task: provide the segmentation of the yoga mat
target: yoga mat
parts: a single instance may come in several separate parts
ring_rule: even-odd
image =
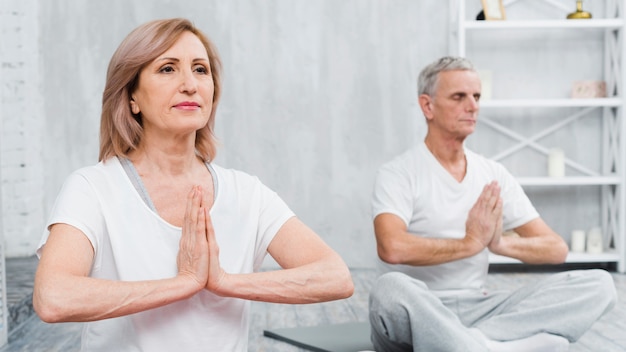
[[[318,352],[344,352],[373,351],[373,347],[370,341],[370,327],[369,322],[359,322],[357,323],[349,323],[306,327],[284,328],[264,330],[264,336],[271,337],[308,350]]]

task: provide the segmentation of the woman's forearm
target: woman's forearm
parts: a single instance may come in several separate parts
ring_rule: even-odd
[[[246,274],[228,274],[221,286],[213,292],[222,296],[258,301],[278,303],[299,304],[316,303],[346,298],[351,296],[354,289],[349,270],[338,256],[333,255],[312,263],[295,268]]]
[[[56,275],[36,279],[33,297],[33,307],[42,320],[49,323],[56,322],[81,322],[92,321],[123,316],[159,307],[187,298],[199,291],[198,286],[192,279],[181,277],[159,280],[130,282],[106,280],[86,277],[80,277],[65,275]]]

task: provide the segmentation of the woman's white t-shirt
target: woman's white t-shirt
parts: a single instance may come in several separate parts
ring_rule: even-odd
[[[540,216],[517,181],[501,164],[465,149],[466,161],[466,175],[460,183],[442,166],[422,142],[379,168],[375,184],[372,204],[373,210],[373,218],[382,213],[390,213],[399,217],[405,222],[409,233],[429,238],[464,238],[466,229],[465,225],[469,211],[477,200],[484,186],[496,179],[501,187],[501,196],[503,200],[503,228],[507,230],[520,226]],[[486,249],[476,255],[465,259],[438,265],[426,266],[392,265],[379,261],[381,271],[400,271],[426,283],[431,290],[450,291],[482,288],[486,280],[488,269],[488,251]]]
[[[126,281],[154,280],[173,277],[177,274],[176,258],[182,229],[166,222],[146,204],[133,185],[116,157],[76,171],[65,182],[53,208],[47,228],[54,223],[69,224],[81,230],[93,245],[95,254],[90,277]],[[205,290],[186,300],[173,303],[166,306],[122,317],[85,323],[82,335],[82,351],[247,351],[249,300],[219,297]],[[221,266],[227,273],[250,273],[259,269],[266,254],[267,247],[283,224],[294,215],[278,195],[262,184],[257,178],[241,172],[224,168],[211,164],[216,182],[216,198],[210,212],[219,248]],[[50,232],[46,230],[38,249],[39,254]]]

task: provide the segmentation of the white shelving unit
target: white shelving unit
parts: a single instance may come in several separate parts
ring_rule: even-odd
[[[458,11],[453,21],[456,26],[452,28],[456,54],[460,56],[467,56],[469,35],[474,33],[516,31],[534,31],[549,32],[553,30],[582,31],[596,31],[602,35],[604,42],[604,77],[609,97],[588,99],[550,98],[530,98],[518,99],[510,98],[482,100],[480,121],[498,133],[515,141],[514,145],[498,151],[492,158],[498,161],[525,149],[530,149],[537,153],[548,155],[550,149],[541,144],[541,139],[562,129],[593,113],[602,119],[602,140],[596,142],[602,144],[601,171],[594,170],[569,158],[565,160],[566,167],[578,175],[559,178],[541,177],[518,177],[523,187],[544,188],[555,192],[573,187],[599,187],[601,195],[601,224],[604,236],[604,253],[597,254],[581,253],[570,253],[567,259],[568,263],[616,263],[618,272],[626,272],[626,171],[626,125],[625,119],[626,96],[623,85],[626,80],[626,57],[624,44],[626,0],[604,0],[605,15],[586,20],[567,20],[563,18],[527,20],[523,19],[510,19],[495,21],[477,21],[466,12],[466,0],[450,0],[450,9]],[[530,136],[526,136],[500,122],[500,118],[506,119],[506,113],[498,113],[510,108],[517,110],[538,108],[576,110],[572,114]],[[571,12],[575,9],[575,0],[570,3],[553,0],[542,0],[547,4]],[[514,259],[491,254],[490,259],[491,263],[521,263]],[[518,2],[515,6],[525,6],[524,1],[512,0],[504,2],[506,7]]]

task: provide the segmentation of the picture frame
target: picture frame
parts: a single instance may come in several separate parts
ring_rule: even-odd
[[[481,0],[482,3],[485,20],[505,20],[506,18],[505,10],[503,4],[503,0]]]

